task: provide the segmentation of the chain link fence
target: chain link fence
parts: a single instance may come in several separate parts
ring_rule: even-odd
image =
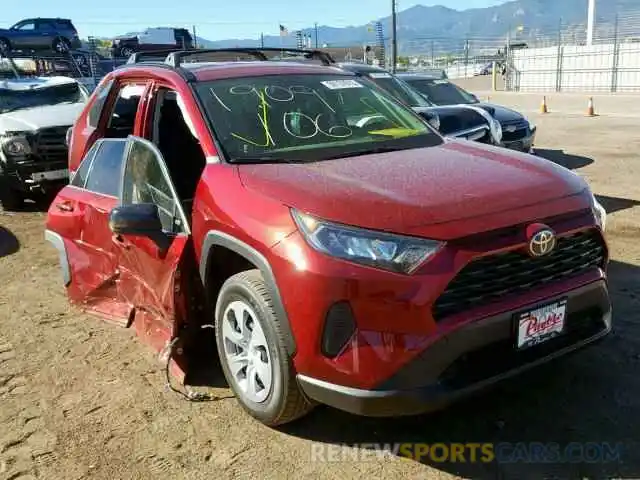
[[[640,92],[640,11],[606,19],[600,18],[596,24],[591,43],[588,38],[586,25],[565,25],[559,20],[557,27],[531,32],[522,26],[501,37],[475,37],[461,38],[425,37],[402,41],[398,68],[415,71],[437,68],[443,70],[450,79],[469,78],[474,76],[493,75],[495,70],[495,81],[489,83],[494,89],[512,91],[545,92],[619,92],[623,93]]]

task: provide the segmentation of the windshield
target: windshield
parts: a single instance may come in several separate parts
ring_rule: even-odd
[[[446,80],[432,79],[417,79],[415,80],[406,80],[410,85],[421,94],[425,96],[428,100],[436,105],[448,105],[471,104],[478,103],[478,100],[469,93],[452,83]]]
[[[0,113],[5,113],[17,110],[68,103],[76,103],[85,101],[84,95],[78,83],[69,83],[69,84],[46,86],[48,87],[40,87],[27,90],[13,90],[0,87]]]
[[[432,106],[417,92],[412,87],[402,80],[386,72],[373,72],[366,75],[370,78],[379,86],[410,107],[428,107]]]
[[[231,162],[247,163],[256,162],[316,161],[377,152],[427,147],[441,143],[441,139],[420,117],[365,79],[349,76],[308,74],[304,75],[279,75],[217,80],[199,83],[196,87],[221,147]]]

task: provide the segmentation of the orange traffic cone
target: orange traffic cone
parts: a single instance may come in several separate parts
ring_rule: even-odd
[[[592,117],[596,116],[594,108],[593,99],[591,96],[589,99],[588,105],[587,114],[588,117]]]
[[[543,115],[544,114],[548,113],[548,109],[547,105],[546,96],[544,96],[540,107],[540,111]]]

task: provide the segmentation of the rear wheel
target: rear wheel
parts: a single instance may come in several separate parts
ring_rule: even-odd
[[[70,43],[67,39],[63,38],[57,38],[54,42],[52,46],[54,51],[61,54],[63,53],[67,53],[70,49],[71,47]]]
[[[259,270],[251,270],[234,275],[226,281],[221,290],[217,301],[215,325],[216,340],[222,368],[227,381],[241,405],[250,415],[269,426],[281,425],[302,417],[312,409],[313,405],[304,396],[298,385],[292,361],[285,348],[284,336],[275,314],[272,302],[263,278]]]
[[[120,48],[120,56],[123,57],[128,58],[134,53],[135,53],[133,48],[125,46]]]

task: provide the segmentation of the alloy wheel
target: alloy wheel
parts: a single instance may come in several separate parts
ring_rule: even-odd
[[[266,400],[273,386],[273,363],[264,331],[253,308],[243,301],[235,300],[229,304],[224,312],[222,320],[222,332],[225,359],[230,372],[241,394],[254,403],[261,403]]]

